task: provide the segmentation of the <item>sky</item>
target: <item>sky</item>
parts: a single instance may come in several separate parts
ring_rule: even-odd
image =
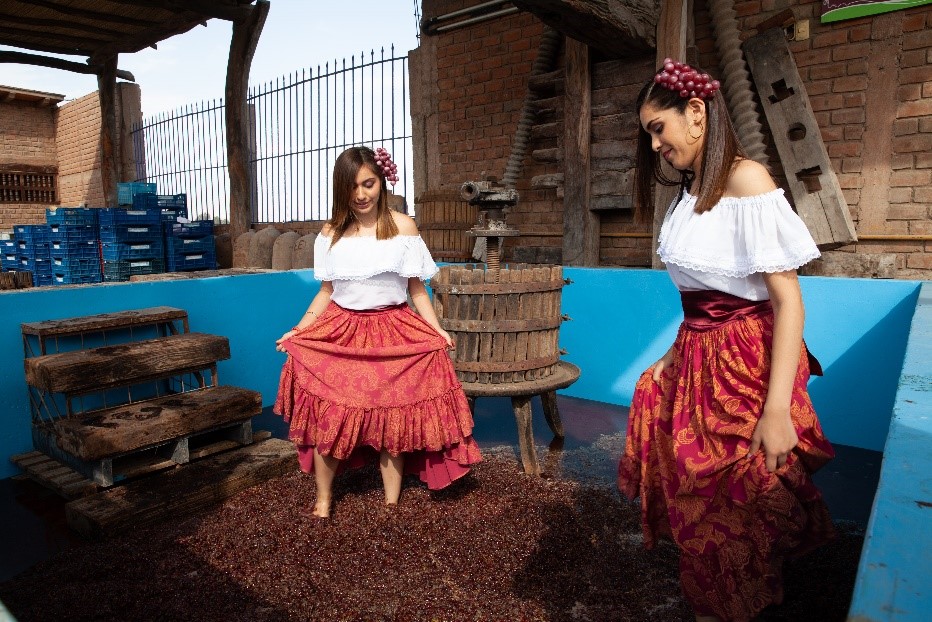
[[[354,0],[350,2],[311,0],[270,0],[270,10],[259,41],[250,72],[249,86],[263,84],[289,73],[346,58],[375,50],[378,59],[380,49],[395,46],[396,55],[404,55],[418,45],[416,12],[421,0]],[[179,109],[187,104],[223,98],[227,62],[232,25],[224,20],[212,19],[208,24],[160,42],[156,48],[119,56],[119,68],[131,72],[141,88],[143,117]],[[0,67],[0,85],[60,94],[69,101],[97,90],[96,76],[26,65],[2,63]],[[83,63],[87,58],[70,56],[62,58]]]

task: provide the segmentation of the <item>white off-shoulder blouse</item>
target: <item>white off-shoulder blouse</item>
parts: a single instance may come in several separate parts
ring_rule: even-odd
[[[765,300],[769,298],[762,274],[796,269],[821,255],[804,223],[787,201],[781,188],[763,194],[746,197],[723,197],[714,208],[701,214],[695,212],[696,197],[684,192],[681,198],[670,206],[661,227],[657,252],[665,264],[674,283],[681,292],[713,289],[754,301]]]
[[[439,271],[420,235],[397,235],[393,238],[378,240],[375,236],[343,237],[335,245],[331,245],[331,238],[320,233],[315,240],[314,255],[314,275],[316,280],[332,282],[333,288],[332,301],[344,308],[356,310],[370,310],[401,304],[407,300],[407,281],[411,277],[427,280]]]

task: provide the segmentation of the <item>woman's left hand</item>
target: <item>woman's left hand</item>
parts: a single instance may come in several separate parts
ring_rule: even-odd
[[[443,337],[446,342],[449,349],[455,349],[455,344],[452,338],[447,331],[442,328],[438,329],[438,334]]]
[[[748,456],[752,456],[763,447],[765,458],[765,464],[768,471],[773,472],[785,465],[790,453],[798,443],[798,438],[789,413],[788,409],[780,410],[769,408],[765,405],[763,413],[758,421],[753,434]]]

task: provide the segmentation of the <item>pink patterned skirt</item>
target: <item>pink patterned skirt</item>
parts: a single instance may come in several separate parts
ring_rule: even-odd
[[[314,323],[284,343],[288,356],[282,370],[274,411],[290,423],[289,439],[297,445],[302,471],[312,472],[314,447],[322,454],[346,461],[345,467],[361,466],[384,449],[394,455],[405,454],[405,472],[417,474],[432,490],[442,488],[469,472],[470,466],[482,460],[472,435],[473,421],[468,401],[456,376],[444,341],[428,323],[404,304],[374,311],[352,311],[331,303]]]
[[[731,621],[748,621],[768,605],[782,602],[782,562],[785,557],[798,555],[824,543],[835,535],[830,515],[810,475],[835,455],[823,434],[806,389],[810,373],[809,353],[802,347],[792,395],[791,416],[799,441],[784,466],[771,473],[766,468],[762,451],[746,459],[757,420],[762,412],[768,384],[774,317],[769,301],[755,303],[715,291],[711,292],[682,292],[685,319],[674,344],[674,364],[663,372],[657,384],[648,369],[638,380],[629,415],[625,452],[619,463],[618,486],[630,498],[640,497],[645,545],[651,549],[659,537],[671,537],[681,550],[680,575],[683,592],[697,613]]]

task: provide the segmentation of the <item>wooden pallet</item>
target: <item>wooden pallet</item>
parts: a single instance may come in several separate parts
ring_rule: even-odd
[[[150,525],[172,518],[178,518],[211,506],[241,491],[267,480],[294,470],[296,466],[296,451],[292,443],[279,439],[269,439],[237,450],[228,451],[170,471],[118,486],[102,492],[70,502],[66,506],[66,518],[70,527],[88,538],[102,538],[134,528]]]
[[[72,500],[98,493],[101,489],[94,481],[61,462],[42,452],[34,451],[12,456],[11,461],[23,471],[23,476],[53,491],[65,499]],[[120,469],[115,473],[115,477],[124,482],[179,466],[176,462],[169,460],[140,458],[136,460],[128,460],[120,464]],[[226,451],[242,447],[238,442],[230,440],[219,440],[190,450],[190,457],[192,462]],[[260,430],[253,433],[253,442],[258,443],[271,438],[270,431]]]

